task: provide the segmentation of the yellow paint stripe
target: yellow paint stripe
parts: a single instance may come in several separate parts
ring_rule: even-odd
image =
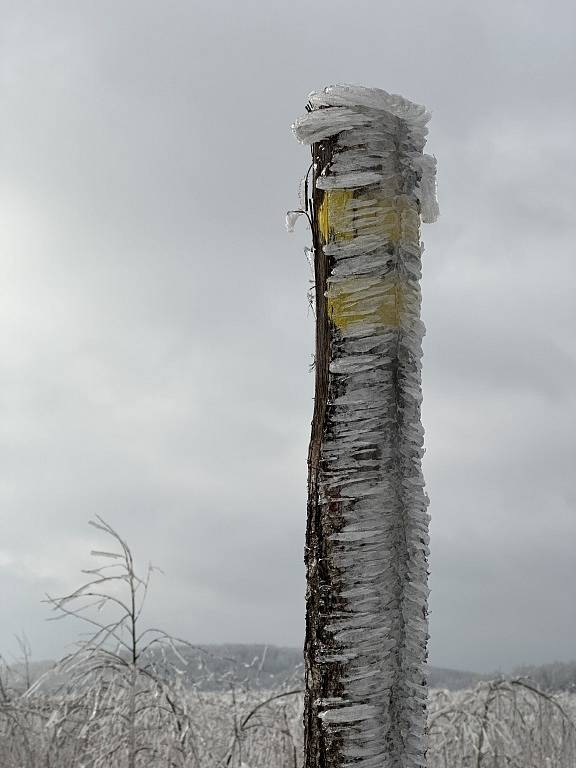
[[[357,189],[334,189],[325,191],[318,211],[318,224],[324,243],[351,239],[361,234],[379,234],[388,241],[395,244],[402,241],[410,243],[419,243],[420,217],[416,201],[401,195],[392,197],[380,195],[372,190],[369,194]]]
[[[383,278],[363,277],[353,276],[341,281],[329,284],[327,292],[328,313],[331,320],[339,329],[344,330],[359,324],[369,324],[389,328],[397,328],[409,308],[409,298],[416,299],[416,289],[402,280],[396,274]]]
[[[420,219],[417,202],[403,195],[385,196],[373,190],[369,192],[357,189],[334,189],[325,191],[318,211],[318,224],[324,243],[349,240],[361,234],[380,234],[385,242],[419,244],[420,234]],[[389,328],[397,328],[416,295],[417,288],[401,280],[397,273],[382,278],[356,276],[330,283],[327,291],[328,313],[333,323],[342,330],[363,323]]]
[[[347,207],[354,194],[354,190],[348,189],[325,190],[319,210],[318,218],[320,231],[323,237],[324,243],[328,242],[335,239],[349,239],[353,237],[353,233],[346,229],[344,224],[344,220],[347,213]]]

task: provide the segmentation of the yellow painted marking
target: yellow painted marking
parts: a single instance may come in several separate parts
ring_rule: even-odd
[[[343,240],[349,240],[362,234],[382,236],[384,241],[392,244],[403,243],[418,244],[420,237],[420,217],[416,201],[402,195],[386,196],[379,192],[356,189],[334,189],[325,191],[318,213],[319,228],[325,243]],[[365,323],[388,328],[398,327],[416,296],[417,288],[402,280],[394,273],[383,278],[360,276],[352,276],[344,280],[329,283],[327,293],[328,312],[331,320],[342,331],[352,326]]]
[[[399,279],[397,274],[383,278],[363,277],[353,276],[339,282],[330,284],[327,291],[328,314],[333,323],[342,330],[358,324],[371,324],[385,328],[394,328],[399,326],[402,318],[407,311],[409,298],[416,298],[416,288]]]
[[[373,191],[367,193],[357,189],[334,189],[325,191],[319,208],[318,217],[319,228],[325,243],[343,240],[349,240],[361,234],[380,234],[389,242],[395,244],[399,242],[419,243],[419,235],[420,217],[416,201],[401,195],[389,197]]]
[[[383,230],[389,241],[395,244],[401,241],[408,242],[419,242],[419,230],[420,218],[416,203],[405,197],[400,196],[395,199],[383,198],[377,202],[377,211],[375,215],[376,220],[381,215]]]
[[[324,243],[334,239],[349,239],[353,236],[353,232],[346,229],[343,219],[347,213],[347,207],[354,194],[354,190],[350,189],[334,189],[325,191],[323,197],[319,210],[318,218],[320,231],[323,237]]]

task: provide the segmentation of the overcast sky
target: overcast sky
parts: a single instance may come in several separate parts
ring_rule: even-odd
[[[0,0],[0,653],[17,651],[13,634],[26,632],[36,658],[56,657],[77,634],[78,626],[45,622],[44,593],[60,594],[79,584],[80,570],[94,564],[88,552],[106,543],[86,523],[98,513],[128,538],[142,566],[151,560],[166,572],[152,583],[149,621],[196,642],[263,642],[299,646],[303,642],[306,456],[313,402],[313,319],[306,302],[310,273],[303,251],[310,238],[302,222],[293,236],[284,231],[284,212],[297,204],[297,183],[309,165],[309,153],[289,131],[312,89],[343,82],[380,87],[426,105],[432,113],[427,151],[437,156],[441,219],[421,230],[426,248],[423,267],[425,476],[431,501],[431,663],[485,671],[576,657],[576,498],[575,483],[576,371],[574,89],[576,16],[573,2],[390,2],[197,2],[193,0]]]

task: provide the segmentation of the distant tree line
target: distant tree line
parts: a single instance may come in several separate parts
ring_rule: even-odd
[[[572,692],[576,691],[576,661],[564,662],[560,662],[556,661],[545,665],[525,665],[517,667],[514,671],[514,676],[519,677],[528,677],[540,688],[547,691],[563,691]]]

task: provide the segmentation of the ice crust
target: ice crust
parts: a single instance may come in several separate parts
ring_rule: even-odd
[[[424,432],[421,423],[421,362],[424,327],[420,319],[420,288],[422,245],[419,238],[419,221],[432,222],[438,217],[435,158],[423,154],[430,114],[421,106],[379,89],[340,84],[309,95],[309,111],[292,126],[297,139],[308,145],[332,137],[337,141],[329,167],[316,169],[316,187],[323,190],[351,190],[353,194],[341,206],[338,223],[345,236],[330,235],[323,247],[331,262],[326,294],[338,305],[339,316],[332,323],[328,410],[320,462],[320,504],[327,515],[337,502],[342,525],[330,538],[332,563],[341,576],[339,603],[345,607],[324,617],[324,629],[333,640],[319,656],[318,663],[341,665],[343,686],[341,698],[323,702],[319,714],[324,729],[341,740],[341,762],[334,768],[415,768],[426,764],[426,690],[425,667],[428,632],[427,607],[428,504],[421,467]],[[396,230],[389,221],[400,221]]]
[[[359,186],[373,182],[375,175],[382,177],[381,164],[387,153],[389,157],[394,155],[396,149],[392,144],[386,148],[387,137],[382,136],[378,122],[391,124],[400,121],[406,126],[409,139],[406,146],[402,147],[405,161],[412,164],[413,170],[421,174],[418,190],[422,221],[429,224],[437,220],[439,210],[436,195],[436,158],[423,153],[427,134],[427,124],[431,116],[424,107],[395,94],[391,94],[381,89],[347,85],[332,85],[320,91],[311,93],[308,100],[311,110],[293,124],[293,130],[297,139],[302,143],[311,144],[338,134],[351,132],[349,136],[343,135],[340,141],[341,145],[352,147],[351,152],[344,152],[339,155],[332,167],[328,184],[346,186]],[[352,184],[345,183],[346,174],[357,174],[356,180]],[[326,181],[320,178],[318,188],[329,188],[322,186]],[[370,152],[370,145],[374,147],[374,152]]]

